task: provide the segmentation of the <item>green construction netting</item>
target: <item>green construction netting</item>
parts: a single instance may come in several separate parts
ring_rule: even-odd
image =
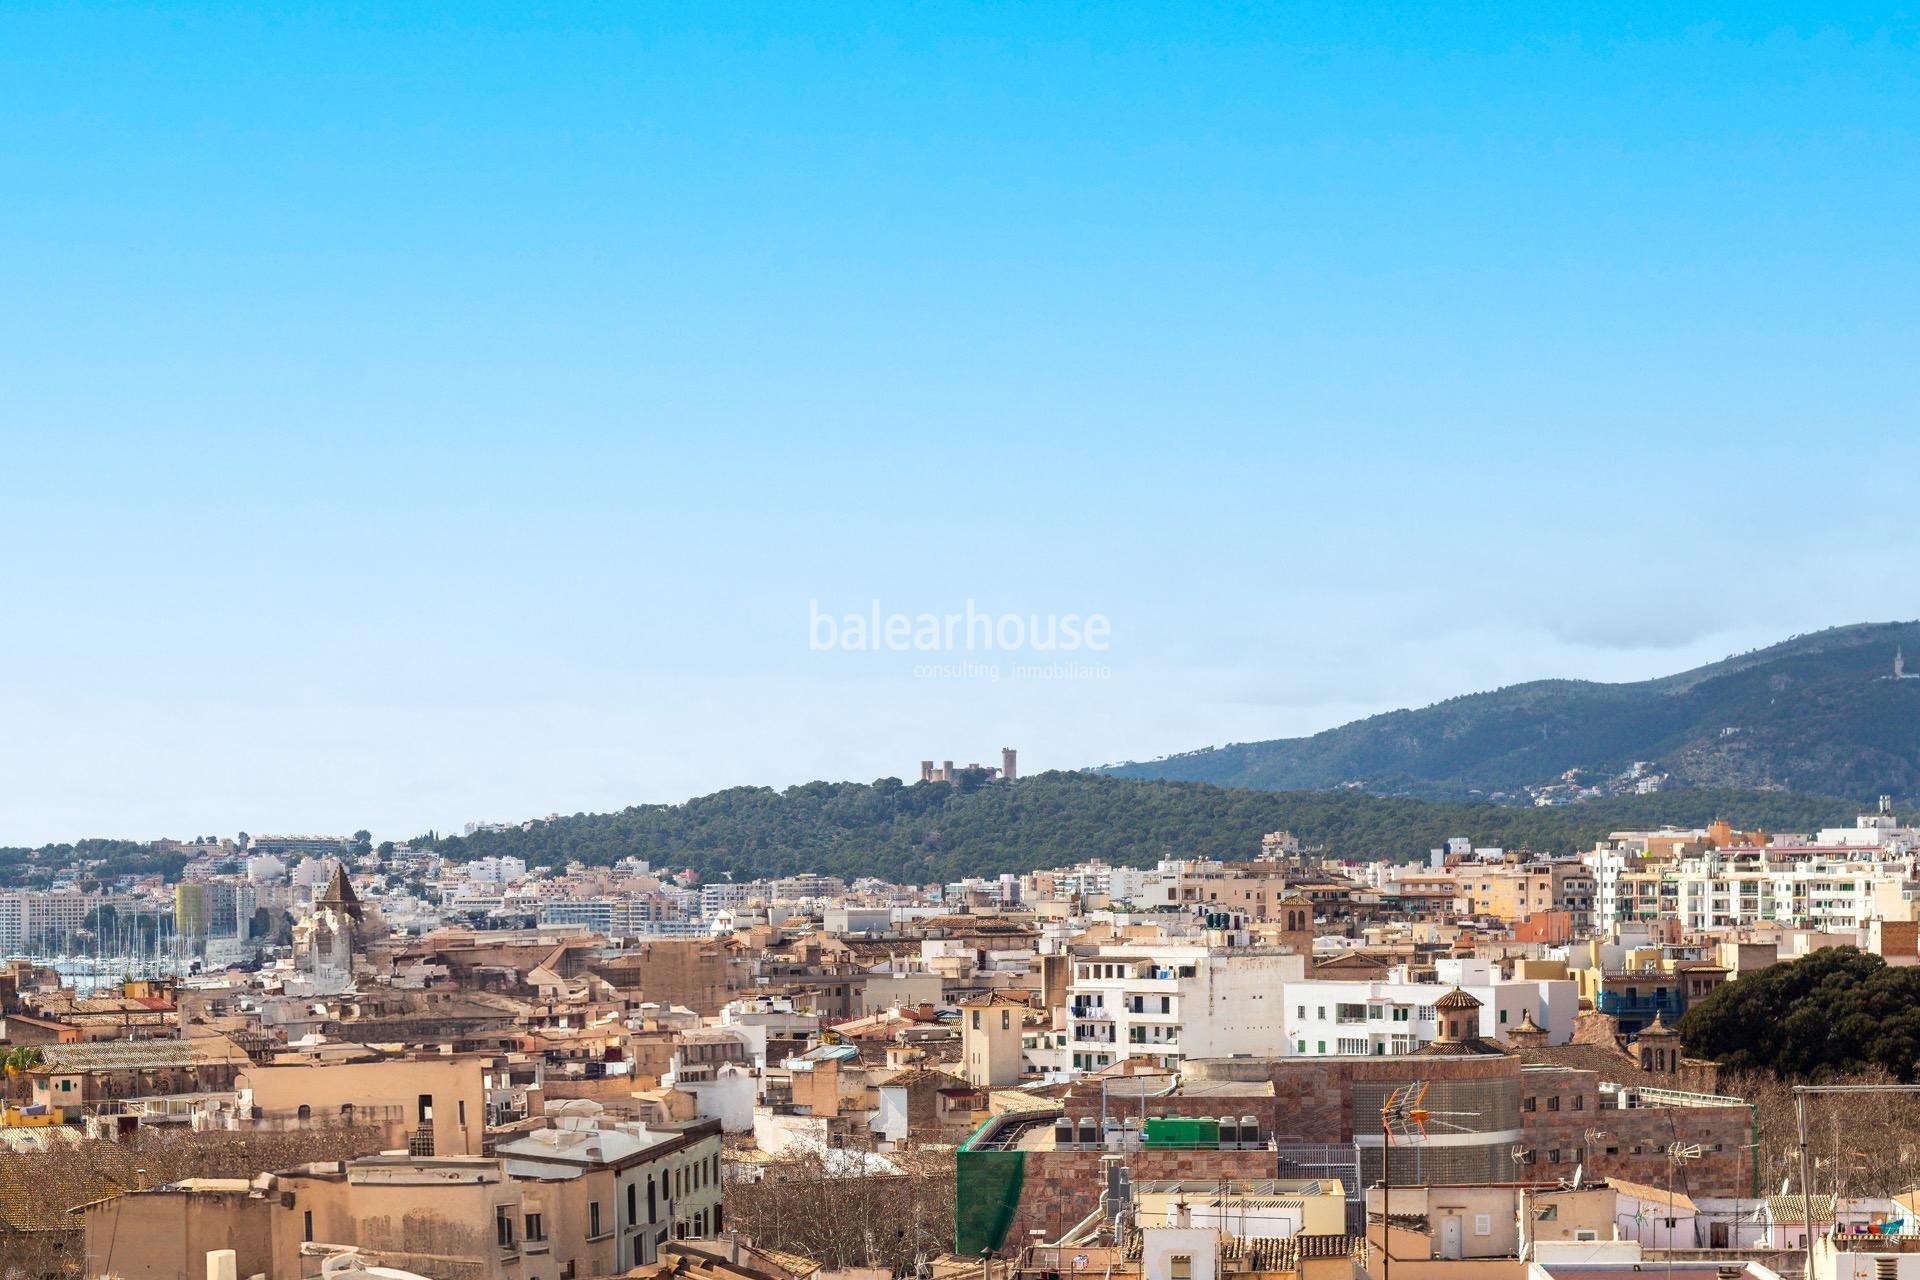
[[[1024,1151],[965,1151],[956,1152],[955,1252],[964,1257],[978,1257],[985,1249],[999,1249],[1018,1207],[1024,1176]]]

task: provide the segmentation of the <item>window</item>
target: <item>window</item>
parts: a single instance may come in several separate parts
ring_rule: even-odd
[[[638,1190],[637,1183],[628,1183],[626,1199],[627,1205],[627,1223],[630,1228],[638,1222],[637,1205]]]
[[[1576,1229],[1573,1234],[1574,1241],[1596,1241],[1598,1237],[1596,1231],[1592,1229]]]
[[[1547,1103],[1547,1109],[1550,1111],[1558,1111],[1560,1108],[1560,1098],[1558,1095],[1548,1096]]]
[[[514,1225],[509,1209],[505,1206],[499,1206],[496,1212],[496,1236],[498,1246],[503,1249],[510,1249],[514,1247]]]
[[[982,1029],[982,1024],[981,1013],[978,1009],[971,1012],[971,1025],[972,1029],[977,1031]]]
[[[524,1220],[525,1238],[529,1243],[542,1241],[545,1239],[542,1213],[527,1213]]]
[[[1178,1254],[1170,1256],[1169,1263],[1169,1274],[1170,1280],[1192,1280],[1192,1256],[1188,1254]]]
[[[588,1204],[589,1230],[588,1234],[590,1238],[596,1238],[602,1235],[600,1205],[597,1200]]]
[[[1487,1236],[1491,1234],[1491,1215],[1485,1214],[1476,1214],[1474,1221],[1474,1234],[1478,1236]]]
[[[306,1210],[303,1217],[303,1238],[305,1242],[312,1242],[314,1239],[313,1210]]]
[[[457,1122],[461,1127],[465,1127],[467,1120],[465,1099],[457,1101]]]
[[[1011,1015],[1009,1010],[1003,1010],[1001,1014],[1001,1028],[1003,1031],[1011,1029]]]

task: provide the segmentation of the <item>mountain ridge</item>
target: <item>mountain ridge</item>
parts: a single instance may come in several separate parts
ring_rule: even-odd
[[[1550,802],[1633,785],[1659,774],[1669,786],[1791,790],[1868,801],[1881,794],[1920,796],[1920,679],[1892,680],[1895,656],[1913,647],[1920,662],[1920,622],[1861,623],[1813,632],[1667,676],[1619,683],[1551,678],[1456,696],[1419,708],[1385,712],[1302,737],[1229,744],[1099,768],[1113,776],[1210,782],[1231,787],[1284,791],[1341,788],[1424,798]],[[1625,779],[1637,762],[1646,762],[1645,778]]]

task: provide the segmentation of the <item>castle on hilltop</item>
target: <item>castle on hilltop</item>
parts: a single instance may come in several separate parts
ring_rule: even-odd
[[[966,766],[964,771],[956,768],[952,760],[943,761],[937,768],[933,760],[920,761],[920,781],[958,783],[963,771],[979,772],[988,780],[1014,781],[1017,777],[1017,754],[1015,748],[1003,747],[1001,751],[1001,765],[997,768],[971,763]]]

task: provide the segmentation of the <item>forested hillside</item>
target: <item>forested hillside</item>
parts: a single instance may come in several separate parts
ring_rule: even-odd
[[[1834,628],[1668,677],[1634,683],[1545,680],[1454,698],[1424,708],[1385,713],[1306,737],[1237,744],[1111,767],[1115,775],[1213,782],[1220,785],[1283,790],[1354,786],[1374,792],[1435,798],[1522,797],[1527,788],[1555,784],[1571,769],[1598,783],[1644,761],[1679,786],[1778,788],[1871,801],[1875,796],[1920,797],[1920,679],[1892,680],[1895,657],[1903,651],[1920,672],[1920,623],[1906,622]]]
[[[1417,857],[1449,836],[1466,835],[1478,843],[1563,851],[1584,849],[1611,830],[1673,822],[1697,825],[1722,815],[1738,825],[1797,830],[1850,821],[1856,807],[1848,801],[1777,793],[1675,792],[1553,808],[1434,802],[1342,792],[1281,793],[1056,771],[1005,784],[973,781],[961,786],[880,780],[871,784],[815,782],[786,790],[738,787],[676,805],[652,805],[531,823],[527,829],[422,839],[456,860],[498,854],[521,856],[534,866],[574,860],[603,865],[630,855],[663,867],[691,867],[707,878],[729,871],[743,878],[809,871],[853,877],[870,874],[901,882],[923,882],[1068,864],[1088,857],[1137,866],[1177,856],[1248,857],[1258,852],[1261,834],[1284,828],[1337,856]]]

